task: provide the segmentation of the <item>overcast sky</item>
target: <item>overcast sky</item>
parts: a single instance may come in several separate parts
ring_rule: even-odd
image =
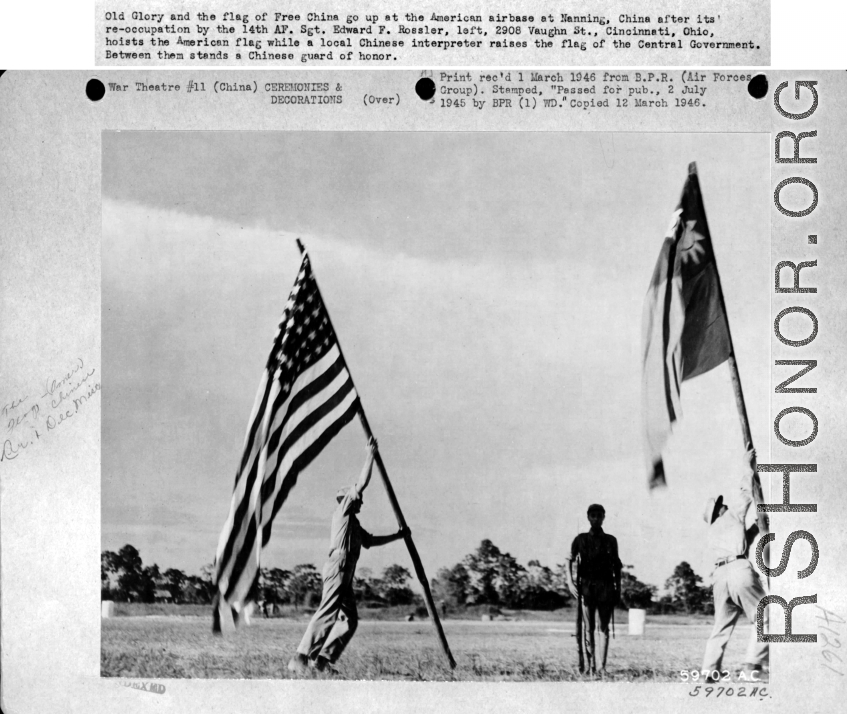
[[[227,513],[248,417],[277,324],[300,263],[294,237],[303,240],[397,494],[429,575],[460,560],[486,537],[524,563],[534,558],[551,567],[562,562],[591,502],[606,506],[606,530],[618,538],[623,561],[643,580],[661,586],[677,563],[686,559],[705,577],[702,513],[706,497],[737,488],[742,440],[726,365],[683,385],[683,419],[666,452],[667,489],[649,492],[641,438],[640,322],[643,298],[690,161],[696,159],[753,431],[762,462],[767,457],[770,341],[769,139],[767,134],[690,134],[116,132],[103,134],[103,309],[102,547],[115,550],[131,542],[145,561],[194,573],[211,560]],[[262,565],[287,568],[325,558],[336,489],[355,480],[366,452],[363,432],[354,420],[307,470],[278,516]],[[393,532],[397,526],[379,480],[373,479],[360,519],[371,533]],[[411,566],[401,542],[363,553],[359,567]]]

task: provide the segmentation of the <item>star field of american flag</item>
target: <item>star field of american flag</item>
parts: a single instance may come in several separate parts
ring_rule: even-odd
[[[281,385],[281,390],[285,395],[289,392],[296,377],[320,358],[336,343],[336,338],[316,282],[313,276],[308,256],[305,256],[293,288],[286,304],[275,341],[268,360],[267,369]]]

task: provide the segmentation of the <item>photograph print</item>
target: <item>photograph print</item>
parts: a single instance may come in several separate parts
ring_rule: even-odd
[[[102,134],[102,371],[102,394],[101,677],[322,680],[672,682],[684,671],[706,680],[769,681],[768,645],[756,641],[755,608],[768,587],[754,569],[755,543],[768,524],[755,513],[764,496],[756,472],[756,445],[768,446],[770,289],[770,139],[768,134],[130,131]]]

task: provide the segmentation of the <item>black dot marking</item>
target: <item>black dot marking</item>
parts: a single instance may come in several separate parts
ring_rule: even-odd
[[[94,102],[99,101],[105,96],[105,85],[98,79],[92,79],[87,82],[85,92],[88,99]]]
[[[766,76],[762,74],[757,74],[748,82],[748,92],[752,98],[759,100],[764,98],[768,92],[768,82]]]
[[[429,78],[421,78],[416,82],[415,91],[421,100],[428,101],[434,97],[436,89],[434,81]]]
[[[809,235],[808,236],[808,243],[814,245],[818,244],[817,243],[817,235],[815,234],[811,234]]]

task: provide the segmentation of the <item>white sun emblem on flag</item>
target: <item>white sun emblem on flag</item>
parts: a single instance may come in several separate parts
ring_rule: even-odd
[[[679,247],[680,255],[683,262],[687,264],[690,260],[695,264],[699,264],[701,256],[705,256],[706,251],[702,243],[704,236],[693,228],[697,222],[696,220],[686,220],[683,234],[680,240]]]

